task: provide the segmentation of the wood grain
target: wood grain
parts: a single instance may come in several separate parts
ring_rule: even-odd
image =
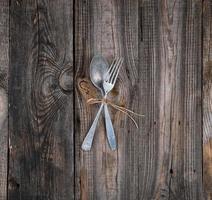
[[[202,1],[185,1],[181,0],[173,1],[157,0],[147,1],[112,1],[107,2],[103,1],[77,1],[75,8],[75,39],[76,51],[75,55],[76,79],[82,79],[89,78],[89,64],[93,55],[101,53],[110,61],[114,55],[124,56],[125,62],[122,68],[115,88],[110,96],[112,100],[146,116],[138,119],[139,129],[135,128],[128,118],[119,112],[111,110],[118,143],[118,150],[113,152],[109,149],[105,135],[104,125],[101,118],[96,134],[91,152],[84,152],[79,148],[99,106],[87,106],[77,87],[75,96],[76,131],[76,197],[83,199],[198,199],[202,199],[202,144],[201,123],[202,119],[201,110],[201,43]]]
[[[205,199],[208,200],[212,199],[212,101],[212,52],[211,54],[212,44],[211,40],[212,38],[212,29],[211,31],[212,23],[212,5],[211,1],[207,0],[205,0],[203,6],[203,179]]]
[[[112,199],[129,200],[133,199],[176,200],[212,200],[212,104],[212,61],[211,48],[212,4],[210,0],[93,0],[0,0],[0,200],[27,200]],[[91,151],[85,152],[81,150],[81,145],[100,105],[87,105],[86,100],[92,97],[100,96],[100,92],[90,83],[89,68],[91,58],[97,54],[102,54],[110,63],[116,55],[125,58],[114,89],[109,96],[109,100],[146,116],[136,119],[139,126],[138,130],[124,114],[110,107],[110,111],[116,134],[118,146],[117,151],[111,151],[107,141],[103,117],[100,118]]]
[[[118,151],[111,151],[106,140],[103,118],[100,118],[98,128],[97,128],[91,152],[83,152],[80,147],[85,136],[94,118],[98,108],[98,105],[87,105],[80,91],[80,87],[76,87],[75,104],[75,112],[76,138],[75,142],[76,148],[76,199],[117,199],[119,190],[118,175],[121,162],[118,162]],[[93,56],[97,54],[102,54],[110,63],[114,56],[120,56],[124,55],[122,51],[121,35],[121,24],[122,14],[120,11],[120,2],[112,1],[82,1],[80,0],[75,3],[75,26],[75,65],[76,81],[89,79],[89,65]],[[120,96],[115,92],[114,98],[120,102],[123,98],[123,94],[127,90],[120,90]],[[123,129],[123,125],[121,129],[118,120],[115,126],[116,135],[120,134]],[[92,87],[89,87],[88,93],[92,94]],[[114,121],[114,113],[121,114],[117,112],[113,113],[113,123]],[[118,148],[121,150],[121,141]],[[125,72],[123,65],[121,71]],[[117,91],[118,85],[117,83],[115,91]],[[124,119],[122,115],[122,123]],[[136,7],[136,0],[134,5]],[[120,83],[120,77],[118,81]]]
[[[48,200],[61,200],[74,199],[74,160],[73,121],[73,29],[72,31],[73,23],[73,1],[55,0],[51,1],[45,0],[24,0],[22,1],[11,1],[10,26],[10,35],[11,39],[10,48],[10,77],[12,77],[9,82],[10,110],[9,118],[10,140],[8,187],[8,199],[13,200],[32,200],[37,199]]]
[[[6,0],[1,0],[0,3],[0,200],[5,200],[7,197],[7,177],[8,157],[8,88],[8,80],[9,58],[9,2]]]
[[[156,199],[202,199],[202,148],[202,133],[201,96],[201,73],[202,67],[201,50],[202,46],[201,35],[202,1],[184,1],[178,0],[176,1],[162,1],[159,5],[159,17],[155,15],[154,22],[159,18],[159,53],[158,51],[159,61],[159,65],[157,62],[154,70],[159,72],[160,85],[158,89],[160,94],[155,95],[158,99],[160,139],[159,146],[157,177],[156,188],[157,188]]]

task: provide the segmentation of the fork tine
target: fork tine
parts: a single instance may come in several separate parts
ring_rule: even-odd
[[[116,72],[115,76],[112,81],[112,85],[113,84],[115,83],[119,73],[121,67],[123,63],[123,59],[121,57],[121,62],[120,60],[119,66]]]
[[[114,73],[115,70],[117,66],[118,61],[119,63],[119,58],[116,57],[115,62],[111,63],[114,65],[111,65],[111,70],[109,72],[108,80],[109,82],[111,78]]]
[[[109,79],[108,77],[109,81],[110,83],[111,81],[112,76],[113,77],[117,67],[118,67],[120,60],[120,58],[117,58],[112,70],[111,71],[109,75]]]
[[[116,66],[113,68],[115,68],[113,74],[111,74],[110,81],[112,84],[114,81],[114,79],[118,73],[117,73],[120,67],[121,61],[122,63],[122,58],[118,58],[120,59],[118,60]]]
[[[111,70],[113,70],[115,63],[117,59],[116,57],[115,57],[112,62],[106,74],[105,79],[108,80],[109,80],[110,76]]]
[[[110,68],[109,66],[108,72],[110,73],[113,68],[114,64],[115,64],[117,59],[119,58],[115,57],[112,62]]]

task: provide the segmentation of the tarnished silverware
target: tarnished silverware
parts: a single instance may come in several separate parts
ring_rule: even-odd
[[[101,91],[101,92],[105,99],[107,95],[113,88],[117,79],[120,67],[123,63],[123,59],[122,58],[118,58],[114,59],[114,60],[109,69],[108,70],[108,66],[107,62],[102,56],[98,55],[93,57],[90,67],[90,75],[92,83]],[[107,104],[103,103],[102,103],[92,125],[89,130],[83,142],[82,147],[83,150],[87,151],[91,149],[92,144],[96,128],[100,114],[104,106],[105,115],[105,119],[107,134],[108,141],[110,145],[111,149],[115,150],[116,148],[116,141],[113,127],[110,116],[108,111]]]

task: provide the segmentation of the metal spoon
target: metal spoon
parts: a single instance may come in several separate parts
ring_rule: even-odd
[[[101,92],[102,96],[105,96],[105,93],[103,85],[104,81],[104,77],[108,70],[109,69],[109,65],[105,59],[101,55],[97,55],[93,57],[93,58],[90,65],[90,77],[92,82]],[[93,141],[94,135],[98,121],[100,114],[104,105],[105,111],[106,118],[105,116],[106,124],[107,125],[108,124],[112,125],[111,119],[110,119],[108,111],[107,106],[102,103],[92,125],[89,130],[83,142],[82,147],[83,150],[87,151],[91,149],[91,146]],[[111,129],[109,134],[109,132],[107,127],[106,125],[107,130],[108,141],[110,145],[113,150],[116,148],[116,144],[114,132],[111,133]],[[112,133],[112,137],[111,135]]]

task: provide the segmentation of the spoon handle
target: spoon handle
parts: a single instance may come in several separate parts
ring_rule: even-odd
[[[97,113],[92,125],[91,126],[82,144],[81,148],[86,151],[89,151],[91,148],[94,136],[94,135],[98,121],[100,114],[103,108],[103,105],[105,104],[102,103]]]
[[[107,104],[104,104],[105,121],[106,125],[106,129],[108,141],[110,146],[112,150],[116,150],[116,139],[113,126],[110,115],[108,109]]]

